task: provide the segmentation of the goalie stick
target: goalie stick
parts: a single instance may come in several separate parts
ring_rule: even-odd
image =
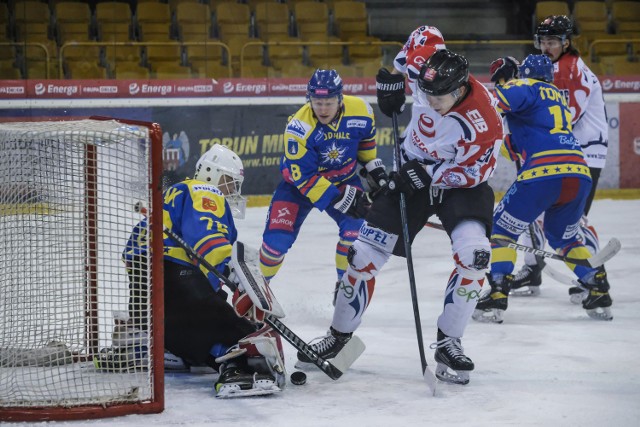
[[[354,362],[364,349],[361,340],[354,336],[345,346],[336,357],[342,364],[334,364],[323,358],[309,345],[292,331],[277,318],[273,314],[266,313],[265,322],[281,335],[283,338],[299,351],[306,355],[311,361],[316,366],[333,380],[339,379],[347,368]],[[232,290],[236,290],[236,284],[216,270],[203,256],[198,253],[186,242],[174,232],[167,227],[163,225],[164,232],[182,248],[189,256],[198,260],[204,267],[215,275]],[[138,212],[146,215],[146,208],[139,203],[135,205],[136,212]]]
[[[616,238],[612,238],[605,247],[595,254],[590,257],[585,259],[581,259],[565,256],[519,244],[506,239],[494,238],[489,240],[504,247],[508,247],[513,249],[531,253],[537,256],[558,260],[578,265],[594,268],[599,267],[612,258],[621,250],[621,242]],[[424,226],[444,231],[444,227],[440,224],[428,222]]]

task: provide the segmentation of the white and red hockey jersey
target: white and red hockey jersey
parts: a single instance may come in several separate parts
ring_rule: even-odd
[[[404,134],[404,140],[401,147],[406,160],[417,159],[426,165],[426,170],[432,178],[432,187],[448,189],[453,188],[470,188],[488,180],[495,170],[503,136],[503,122],[495,107],[497,101],[483,85],[472,76],[469,76],[469,92],[461,103],[455,106],[443,116],[427,105],[414,103],[412,107],[412,116]]]
[[[564,54],[554,64],[554,84],[563,94],[567,100],[572,114],[573,134],[580,142],[588,166],[592,168],[604,168],[608,146],[608,126],[602,89],[601,85],[596,75],[590,70],[578,55]]]
[[[428,105],[425,94],[418,89],[416,81],[423,63],[437,50],[446,48],[442,34],[436,27],[430,26],[421,26],[411,33],[402,49],[396,56],[393,63],[395,69],[407,76],[408,86],[410,87],[415,103],[419,103],[423,105]]]

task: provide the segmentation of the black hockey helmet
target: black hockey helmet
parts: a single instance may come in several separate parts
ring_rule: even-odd
[[[566,39],[570,40],[573,33],[573,25],[571,20],[565,15],[552,15],[547,17],[537,26],[534,37],[534,43],[536,48],[539,48],[539,42],[541,37],[547,36],[560,38],[563,43]]]
[[[418,80],[418,87],[428,95],[435,96],[439,96],[451,93],[468,82],[469,74],[469,64],[466,58],[447,49],[443,49],[437,51],[422,65]]]

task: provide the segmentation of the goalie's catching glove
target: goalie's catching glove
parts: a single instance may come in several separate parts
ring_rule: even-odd
[[[377,99],[380,110],[388,117],[392,117],[394,112],[398,114],[403,112],[406,99],[405,92],[405,78],[403,74],[393,74],[385,68],[380,68],[376,76]]]
[[[431,178],[422,164],[414,159],[404,164],[398,172],[391,172],[389,177],[390,181],[387,187],[390,194],[396,194],[401,192],[410,197],[415,192],[429,187],[431,183]]]
[[[371,200],[366,192],[347,184],[340,192],[342,193],[331,202],[335,209],[352,217],[357,218],[364,218],[368,212],[371,206]]]

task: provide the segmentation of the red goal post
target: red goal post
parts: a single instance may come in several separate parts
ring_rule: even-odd
[[[0,352],[0,421],[18,421],[84,419],[157,412],[164,410],[162,222],[162,133],[159,124],[92,116],[88,119],[56,121],[42,120],[0,123],[0,248]],[[122,327],[137,331],[135,346],[126,347],[125,357],[110,370],[94,362],[111,348],[116,316]],[[132,231],[142,218],[133,208],[138,201],[150,207],[146,224],[142,223],[139,237],[147,239],[149,249],[140,253],[136,259],[146,268],[132,269],[123,260],[123,255]],[[144,284],[142,292],[137,284],[135,306],[132,299],[134,282]]]

